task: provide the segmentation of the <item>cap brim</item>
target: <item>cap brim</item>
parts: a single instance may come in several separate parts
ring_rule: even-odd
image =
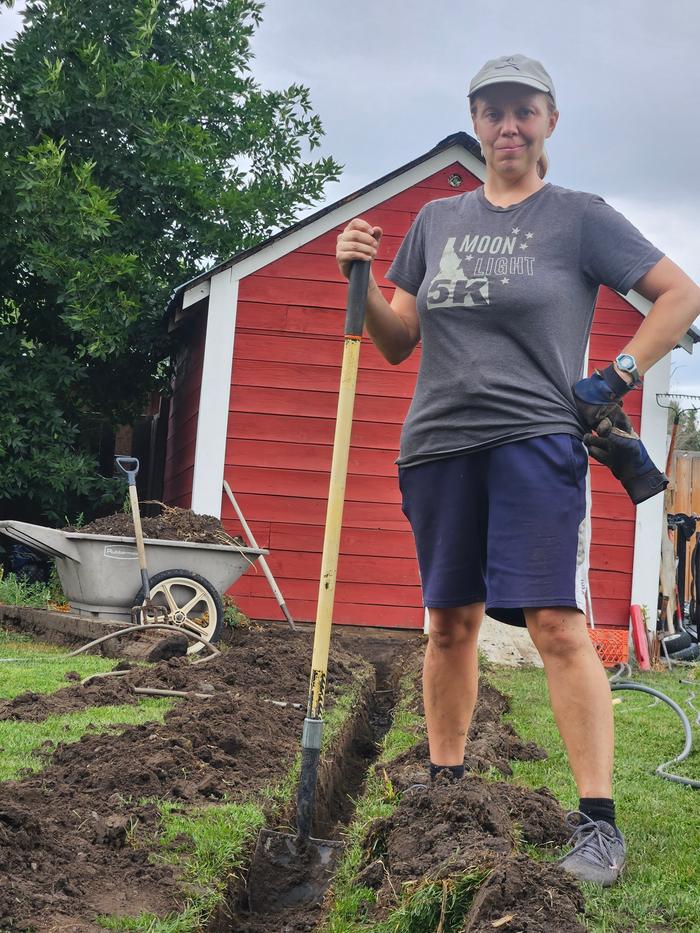
[[[525,78],[509,75],[507,76],[490,78],[482,81],[470,90],[468,95],[470,98],[480,90],[488,86],[507,83],[520,84],[541,92],[550,94],[554,100],[554,95],[551,89],[543,82],[541,82],[534,78]]]

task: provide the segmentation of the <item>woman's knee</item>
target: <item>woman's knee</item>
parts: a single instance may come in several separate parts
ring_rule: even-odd
[[[430,623],[429,628],[429,643],[438,650],[450,650],[460,646],[464,647],[476,642],[484,613],[484,604],[479,603],[466,606],[450,608],[429,608]]]
[[[554,657],[567,658],[591,646],[585,629],[585,614],[570,607],[545,607],[525,609],[527,628],[540,654]]]

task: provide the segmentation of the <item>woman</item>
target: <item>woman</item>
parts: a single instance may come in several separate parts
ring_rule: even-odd
[[[569,820],[576,827],[561,867],[580,879],[611,885],[625,864],[625,842],[616,824],[612,791],[613,723],[608,679],[585,630],[586,549],[585,536],[587,449],[612,468],[636,503],[665,486],[618,404],[652,364],[672,349],[700,311],[700,291],[689,278],[601,198],[545,183],[545,141],[556,129],[558,114],[553,81],[539,62],[517,54],[488,62],[472,80],[469,95],[473,124],[486,164],[486,183],[475,191],[431,202],[420,211],[386,276],[397,286],[389,304],[371,275],[365,322],[371,339],[390,364],[401,363],[422,339],[421,365],[413,400],[402,431],[399,472],[404,508],[414,533],[430,627],[424,667],[424,696],[432,776],[442,769],[462,777],[465,742],[477,695],[477,636],[484,612],[503,622],[526,625],[544,662],[554,716],[565,744],[581,801]],[[634,337],[605,371],[580,379],[599,284],[625,291],[634,288],[654,304]],[[374,260],[381,229],[358,217],[338,236],[336,260],[347,278],[352,260]]]

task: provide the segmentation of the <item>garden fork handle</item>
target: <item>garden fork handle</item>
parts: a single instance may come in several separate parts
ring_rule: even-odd
[[[144,540],[141,522],[136,482],[136,477],[138,473],[140,464],[138,459],[133,457],[117,456],[115,460],[118,467],[127,477],[131,510],[134,524],[136,543],[144,595],[148,600],[150,592],[150,581],[147,567]]]

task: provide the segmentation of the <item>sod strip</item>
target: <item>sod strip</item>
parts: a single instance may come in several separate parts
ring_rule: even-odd
[[[136,705],[100,706],[73,713],[48,717],[40,722],[5,720],[0,722],[0,782],[19,778],[22,771],[35,772],[43,768],[46,759],[36,755],[37,750],[47,751],[45,743],[56,744],[77,742],[87,731],[105,731],[115,724],[136,725],[152,720],[161,722],[173,701],[148,699]],[[68,685],[64,674],[74,670],[83,678],[94,673],[111,670],[115,663],[114,659],[84,655],[68,659],[57,657],[65,654],[65,648],[34,641],[31,637],[0,630],[0,658],[18,658],[22,660],[0,662],[0,699],[11,699],[27,691],[44,694],[53,692]]]
[[[347,847],[330,891],[331,908],[323,929],[324,933],[351,933],[370,929],[361,922],[366,905],[376,902],[376,892],[371,888],[359,885],[355,881],[362,857],[361,843],[367,829],[374,820],[391,815],[395,808],[397,799],[391,783],[383,771],[382,766],[420,741],[425,732],[425,718],[415,712],[418,702],[415,684],[412,676],[406,675],[399,682],[398,697],[391,727],[384,737],[380,755],[369,771],[364,792],[357,804],[354,817],[347,831]],[[394,925],[393,929],[408,929],[406,917],[397,919],[403,926]],[[438,919],[443,892],[441,886],[438,901]],[[425,904],[415,904],[423,914]],[[410,905],[407,901],[401,908],[410,911]],[[435,929],[437,922],[422,929]],[[379,929],[373,924],[372,931]]]
[[[697,790],[661,779],[653,773],[657,765],[679,754],[683,746],[683,733],[677,716],[664,704],[647,695],[625,691],[612,694],[616,733],[616,756],[614,786],[618,822],[627,840],[628,861],[620,883],[605,891],[590,885],[582,885],[586,900],[585,922],[592,933],[696,933],[700,928],[700,900],[697,895],[697,870],[700,841],[700,798]],[[531,787],[548,786],[565,806],[574,807],[579,803],[565,754],[550,708],[544,673],[540,670],[494,668],[488,678],[496,687],[512,697],[512,712],[506,717],[524,739],[534,739],[550,753],[546,761],[512,762],[514,781]],[[696,690],[695,707],[700,708],[700,680],[692,670],[677,670],[670,674],[635,674],[633,681],[651,686],[676,700],[693,722],[696,714],[684,703]],[[693,726],[694,750],[689,759],[669,770],[696,779],[700,779],[700,728]],[[698,681],[694,688],[679,684],[680,676]],[[528,849],[530,856],[542,859],[543,853]]]
[[[264,789],[258,800],[245,800],[199,807],[161,802],[162,831],[157,841],[160,850],[156,857],[181,865],[182,873],[182,895],[185,905],[181,912],[174,912],[165,917],[148,914],[132,917],[101,916],[94,921],[106,929],[142,933],[199,933],[224,903],[232,878],[241,877],[251,860],[259,831],[266,825],[273,824],[290,808],[295,796],[300,774],[301,756],[299,751],[293,764],[281,781]],[[371,673],[369,666],[366,678],[356,678],[348,691],[338,694],[325,716],[322,756],[332,755],[334,746],[358,708]]]
[[[50,760],[53,747],[61,743],[69,744],[76,742],[88,732],[107,732],[112,728],[130,725],[138,725],[151,721],[161,722],[172,705],[173,700],[150,699],[142,701],[137,705],[103,706],[63,715],[50,717],[38,723],[7,721],[0,722],[0,781],[19,779],[23,771],[30,772],[40,771]]]

